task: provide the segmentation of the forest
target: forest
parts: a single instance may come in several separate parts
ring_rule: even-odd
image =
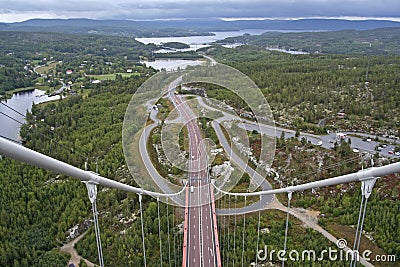
[[[66,241],[67,229],[91,217],[90,206],[84,185],[74,180],[4,158],[0,163],[1,173],[1,203],[6,204],[1,206],[1,250],[0,265],[7,266],[60,266],[59,262],[65,262],[69,258],[58,252],[56,248]],[[74,165],[83,168],[87,160],[89,170],[96,170],[96,160],[100,175],[135,185],[126,168],[121,145],[121,127],[126,106],[131,96],[144,79],[139,77],[132,77],[108,82],[94,86],[87,99],[80,96],[71,97],[59,102],[36,106],[31,111],[35,116],[29,115],[27,124],[22,130],[22,135],[26,141],[26,146]],[[143,261],[140,228],[138,218],[138,197],[115,190],[105,190],[100,188],[98,199],[98,208],[100,212],[100,223],[106,264],[115,266],[140,265]],[[373,211],[367,214],[366,229],[375,232],[376,243],[386,251],[399,256],[396,228],[388,225],[399,225],[398,209],[398,201],[376,196],[371,203]],[[162,253],[164,265],[179,263],[182,237],[178,225],[182,222],[181,209],[174,208],[161,204]],[[357,203],[359,194],[358,187],[342,197],[331,199],[328,205],[312,196],[296,196],[296,202],[303,207],[321,208],[331,222],[348,224],[354,222],[355,206],[348,203]],[[241,241],[243,218],[237,218],[235,231],[234,218],[220,218],[220,226],[223,260],[235,261],[234,266],[240,266],[242,245]],[[157,211],[157,203],[154,199],[144,197],[144,210],[147,256],[148,266],[154,266],[160,262]],[[291,218],[288,248],[316,248],[329,245],[326,239],[312,231],[301,227],[301,223]],[[284,220],[281,212],[262,212],[262,227],[270,230],[274,235],[262,234],[258,245],[268,244],[273,248],[280,248],[283,240]],[[248,216],[246,222],[245,235],[252,238],[245,239],[245,262],[249,264],[255,260],[257,219],[257,213]],[[97,252],[92,226],[87,235],[76,245],[79,253],[93,262],[97,262]],[[278,145],[281,149],[296,153],[293,143],[280,141]],[[339,263],[319,262],[309,266],[338,266]],[[302,166],[302,159],[309,160],[300,154],[296,158]],[[351,153],[345,149],[336,153]],[[235,247],[233,236],[234,232],[237,238]],[[303,266],[301,262],[290,266]],[[168,244],[168,227],[170,235]],[[305,237],[299,240],[296,236]]]
[[[296,129],[319,133],[323,133],[327,130],[336,130],[361,131],[379,134],[390,132],[395,135],[399,135],[400,92],[398,88],[400,80],[397,67],[400,63],[400,58],[396,56],[318,55],[293,55],[279,52],[269,51],[253,46],[243,46],[233,49],[217,47],[203,49],[210,55],[214,57],[220,62],[231,66],[239,70],[251,78],[261,90],[270,104],[275,120],[278,124]],[[235,95],[220,91],[209,91],[220,100],[240,104],[240,100],[235,99]],[[346,118],[337,117],[337,112],[346,112]],[[324,128],[317,127],[319,120],[325,120]]]

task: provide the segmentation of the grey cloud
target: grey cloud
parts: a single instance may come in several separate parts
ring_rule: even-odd
[[[46,12],[64,17],[85,17],[103,19],[111,18],[118,19],[144,19],[167,18],[183,18],[187,17],[198,18],[221,17],[303,17],[344,16],[379,17],[399,17],[400,1],[396,0],[330,0],[282,0],[278,1],[264,0],[251,0],[247,1],[223,0],[218,1],[212,0],[196,0],[192,1],[182,0],[151,0],[143,1],[103,0],[91,1],[67,0],[62,1],[46,0],[40,0],[32,1],[20,0],[8,1],[0,0],[0,4],[1,8],[0,13],[12,12],[13,13]]]

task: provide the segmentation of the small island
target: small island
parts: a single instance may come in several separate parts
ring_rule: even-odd
[[[178,49],[184,49],[189,48],[191,47],[187,44],[178,42],[165,42],[167,43],[163,43],[162,46],[163,48]]]

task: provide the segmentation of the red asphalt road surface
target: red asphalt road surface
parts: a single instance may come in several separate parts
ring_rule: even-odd
[[[211,191],[210,182],[208,178],[207,159],[206,148],[202,142],[202,136],[195,117],[189,106],[183,102],[180,96],[174,95],[172,91],[169,97],[185,120],[188,131],[190,148],[189,163],[189,189],[187,191],[184,228],[183,261],[182,266],[185,267],[210,266],[217,267],[221,266],[220,250],[219,247],[215,209],[213,192]]]

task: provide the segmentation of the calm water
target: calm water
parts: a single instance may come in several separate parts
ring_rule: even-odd
[[[240,36],[244,34],[259,35],[267,31],[262,29],[244,29],[246,30],[235,31],[213,32],[216,35],[212,36],[200,36],[178,37],[172,37],[150,38],[136,38],[136,40],[145,44],[153,43],[158,45],[162,43],[173,42],[179,42],[187,44],[196,49],[202,48],[206,45],[216,41],[224,39],[229,37]]]
[[[195,50],[209,46],[212,43],[216,41],[222,40],[229,37],[241,36],[245,34],[255,35],[259,35],[263,33],[272,30],[258,29],[244,29],[246,30],[235,31],[213,32],[216,35],[210,36],[200,36],[178,37],[170,37],[148,38],[136,38],[136,40],[145,44],[153,43],[159,45],[163,43],[172,42],[179,42],[184,43],[190,45],[190,48],[182,49],[171,50],[167,49],[161,49],[155,52],[158,53],[169,53],[179,51],[188,51]],[[150,62],[144,61],[140,62],[159,70],[163,68],[167,70],[176,69],[176,66],[180,64],[192,65],[196,65],[201,64],[197,61],[189,60],[169,60],[161,59]],[[293,54],[306,54],[305,52],[297,51],[288,51],[281,49],[270,49]],[[234,48],[243,44],[228,44],[222,46],[229,48]],[[299,32],[301,31],[296,31],[277,31],[280,32]]]
[[[16,112],[16,111],[25,115],[27,111],[30,111],[33,103],[37,104],[53,100],[57,100],[61,97],[55,96],[49,97],[43,94],[46,92],[36,89],[33,90],[15,93],[12,98],[2,102],[0,105],[0,135],[1,135],[14,140],[20,140],[19,132],[21,124],[17,122],[25,123],[25,118],[21,115]],[[8,106],[17,111],[12,110],[6,106]],[[7,115],[13,118],[13,119],[6,116]],[[3,115],[2,113],[7,114]],[[7,105],[3,105],[3,103]]]
[[[161,49],[156,52],[161,53],[165,53],[179,51],[185,51],[196,50],[205,47],[209,46],[213,42],[224,39],[228,37],[239,36],[246,34],[258,35],[264,33],[266,30],[258,29],[246,29],[248,30],[234,31],[218,32],[214,32],[215,36],[200,36],[178,37],[171,37],[149,38],[136,38],[136,40],[145,44],[153,43],[158,45],[163,43],[172,42],[179,42],[184,43],[190,45],[190,48],[173,50]],[[159,70],[164,69],[169,70],[173,70],[177,68],[177,67],[184,68],[189,65],[198,65],[202,63],[202,61],[196,60],[167,59],[166,59],[158,59],[154,61],[142,61],[140,62]],[[226,45],[226,47],[234,47],[239,44],[233,44],[231,45]]]
[[[164,69],[168,71],[175,70],[179,67],[179,68],[183,69],[190,65],[190,66],[199,65],[203,63],[205,61],[195,60],[190,60],[170,59],[158,59],[154,61],[142,61],[140,62],[146,64],[146,66],[150,66],[158,70]]]

